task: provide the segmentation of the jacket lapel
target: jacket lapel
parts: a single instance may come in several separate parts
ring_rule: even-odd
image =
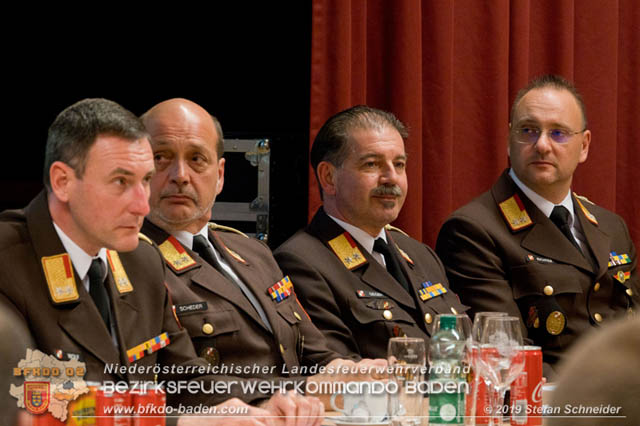
[[[96,357],[106,364],[121,363],[120,354],[114,344],[113,340],[89,295],[81,284],[79,284],[80,301],[75,307],[61,311],[58,320],[59,325],[77,342]],[[119,314],[120,306],[117,296],[110,299],[116,322],[116,332],[119,338],[120,352],[124,353],[128,348],[124,346],[124,341],[120,337],[124,330],[120,326],[123,316]],[[113,294],[113,280],[109,278],[110,291],[108,293]]]
[[[112,298],[119,301],[113,304],[113,314],[116,320],[116,331],[118,338],[118,343],[123,350],[121,355],[123,359],[121,361],[122,366],[130,364],[126,352],[141,343],[135,340],[139,337],[134,337],[136,328],[123,326],[129,324],[138,324],[145,320],[140,315],[142,310],[130,301],[126,294],[121,294],[116,290],[111,270],[109,270],[108,282],[110,294],[114,295]]]
[[[218,252],[239,278],[249,289],[254,295],[259,304],[262,298],[260,292],[267,290],[256,288],[255,283],[263,281],[258,271],[256,271],[246,259],[242,258],[240,254],[227,247],[216,232],[209,230],[209,234],[210,240]],[[229,287],[233,287],[235,297],[231,301],[235,304],[267,331],[270,331],[265,325],[250,300],[246,297],[242,291],[235,283],[229,282]],[[269,314],[268,309],[261,305],[270,322],[274,323]],[[219,274],[221,278],[229,281],[229,279]]]
[[[408,262],[401,253],[397,253],[398,258],[402,269],[405,274],[408,278],[410,287],[412,294],[416,292],[418,288],[421,288],[421,284],[427,281],[427,277],[423,276],[422,274],[415,270],[414,265]],[[397,252],[399,251],[398,247],[390,233],[387,231],[386,233],[388,241],[394,248]],[[419,298],[418,293],[414,296]]]
[[[574,195],[573,197],[575,214],[580,223],[589,247],[597,265],[596,277],[601,277],[607,272],[608,266],[609,255],[611,244],[610,237],[606,234],[595,224],[590,221],[586,216],[582,208],[578,203]]]

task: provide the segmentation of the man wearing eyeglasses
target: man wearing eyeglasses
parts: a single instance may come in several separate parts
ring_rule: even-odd
[[[451,287],[473,311],[505,311],[522,319],[522,331],[529,342],[542,347],[546,377],[553,377],[553,367],[576,338],[588,330],[614,318],[632,313],[638,305],[639,280],[636,270],[636,253],[626,225],[621,217],[571,192],[573,174],[577,166],[587,159],[592,134],[587,128],[586,110],[580,95],[572,84],[557,76],[547,75],[534,80],[517,94],[512,107],[508,151],[511,168],[505,171],[491,189],[452,214],[442,226],[435,249],[445,265]]]

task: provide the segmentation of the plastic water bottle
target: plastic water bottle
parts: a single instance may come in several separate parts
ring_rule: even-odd
[[[464,379],[464,370],[463,359],[465,348],[465,341],[459,334],[456,328],[456,316],[442,315],[440,319],[440,330],[431,338],[429,355],[430,365],[430,374],[429,383],[431,392],[429,398],[429,426],[450,425],[464,425],[465,406]]]

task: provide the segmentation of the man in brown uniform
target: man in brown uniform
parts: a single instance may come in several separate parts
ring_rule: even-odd
[[[429,339],[434,318],[439,313],[461,313],[466,309],[449,288],[442,265],[431,249],[389,225],[398,216],[407,192],[406,159],[404,143],[407,133],[403,124],[390,113],[365,106],[357,106],[334,115],[321,128],[311,149],[311,162],[320,185],[323,203],[308,227],[298,232],[274,252],[280,266],[293,280],[302,303],[317,327],[325,333],[332,349],[346,356],[386,357],[389,338],[404,335]]]
[[[473,311],[504,311],[521,318],[524,337],[542,347],[546,376],[553,376],[553,366],[574,340],[590,328],[631,311],[638,302],[638,276],[636,270],[636,253],[624,221],[617,215],[570,192],[573,174],[578,164],[587,159],[591,136],[587,126],[585,107],[580,96],[571,84],[558,76],[545,76],[533,81],[517,95],[512,108],[508,152],[511,164],[490,190],[452,214],[441,228],[436,249],[444,263],[452,286]]]
[[[197,371],[182,375],[178,369],[186,367],[206,367],[204,360],[197,358],[188,335],[179,326],[173,314],[164,282],[164,263],[153,243],[138,232],[148,211],[149,184],[154,171],[153,155],[143,126],[139,119],[116,103],[102,99],[85,99],[64,110],[50,126],[45,159],[44,180],[46,189],[23,210],[5,211],[0,216],[0,299],[6,301],[31,332],[37,349],[64,361],[77,360],[86,364],[85,381],[124,381],[183,380],[196,377]],[[234,386],[229,393],[216,394],[167,393],[171,404],[216,403],[237,395],[249,400],[267,397],[259,392],[245,396],[240,386]],[[270,416],[291,409],[299,400],[279,395],[267,405],[270,411],[247,407],[250,415]],[[205,376],[200,382],[204,389],[210,389],[212,380],[228,380],[221,376]],[[247,406],[235,399],[225,405]],[[191,418],[180,418],[180,425],[190,424]],[[213,424],[220,419],[211,418],[200,424]],[[169,367],[156,372],[154,366]],[[240,423],[246,419],[224,420]]]
[[[189,332],[198,354],[220,369],[230,369],[231,374],[243,377],[259,377],[264,379],[289,377],[304,385],[303,376],[309,376],[306,380],[321,379],[315,375],[319,366],[356,366],[353,361],[342,360],[338,354],[328,349],[325,338],[313,324],[297,300],[291,280],[282,274],[269,249],[263,242],[249,238],[238,231],[209,222],[215,198],[223,188],[224,168],[222,129],[218,121],[198,105],[185,99],[172,99],[153,106],[142,118],[150,134],[157,172],[151,183],[151,210],[142,231],[157,243],[170,270],[167,281],[180,323]]]

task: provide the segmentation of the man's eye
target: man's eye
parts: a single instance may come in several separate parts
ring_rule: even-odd
[[[560,129],[552,129],[550,132],[550,133],[552,137],[564,137],[568,136],[568,135],[567,131]]]
[[[206,161],[204,157],[201,155],[194,155],[191,161],[192,161],[199,164],[203,163]]]
[[[521,133],[526,135],[533,134],[537,134],[539,133],[539,129],[528,127],[522,127],[520,130]]]

